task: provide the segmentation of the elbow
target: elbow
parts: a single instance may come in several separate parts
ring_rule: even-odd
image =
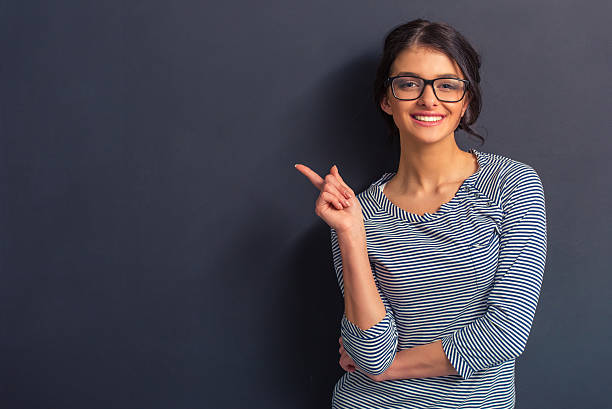
[[[517,314],[506,314],[503,319],[491,320],[492,328],[497,336],[491,340],[497,344],[494,349],[500,361],[504,362],[518,358],[524,352],[530,332],[533,313],[529,312],[526,316]]]
[[[361,329],[347,319],[344,314],[341,327],[341,334],[345,350],[359,368],[364,372],[371,375],[379,375],[386,371],[392,363],[395,358],[398,342],[398,334],[394,319],[389,311],[383,319],[372,327],[365,330]]]
[[[517,359],[523,352],[526,346],[528,334],[512,332],[513,333],[506,333],[505,336],[498,338],[496,347],[492,349],[494,359],[492,360],[498,364]]]
[[[504,346],[503,354],[506,356],[506,360],[510,360],[517,359],[523,352],[526,346],[527,339],[527,335],[518,335],[507,339],[507,341]]]
[[[356,364],[362,372],[374,376],[383,374],[391,365],[395,358],[397,350],[395,345],[395,347],[386,351],[379,351],[370,355],[364,355],[354,358],[352,357]]]
[[[395,358],[398,342],[398,335],[396,327],[393,320],[387,320],[367,330],[358,330],[358,333],[351,331],[359,328],[352,324],[346,319],[341,332],[344,348],[348,354],[362,371],[370,375],[379,375],[385,372],[391,365]]]

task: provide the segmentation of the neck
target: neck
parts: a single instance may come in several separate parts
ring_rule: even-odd
[[[404,193],[413,192],[435,192],[443,185],[456,182],[466,178],[466,161],[467,155],[473,156],[463,151],[457,146],[453,133],[446,138],[435,144],[427,144],[415,143],[413,138],[400,137],[401,145],[401,154],[397,173],[395,177],[398,189]]]

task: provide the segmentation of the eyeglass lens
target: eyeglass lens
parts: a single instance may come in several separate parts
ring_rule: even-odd
[[[434,92],[437,98],[442,101],[451,102],[459,101],[463,97],[465,90],[465,83],[457,79],[442,78],[438,79],[435,79],[433,83]],[[400,99],[416,99],[421,95],[424,86],[424,82],[421,78],[415,77],[398,77],[393,80],[392,84],[394,95]]]

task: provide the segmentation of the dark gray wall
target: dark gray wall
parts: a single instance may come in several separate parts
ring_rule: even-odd
[[[517,408],[610,408],[608,395],[612,309],[610,253],[612,230],[610,180],[612,173],[610,131],[611,7],[609,2],[539,1],[490,2],[486,1],[313,1],[309,2],[93,1],[3,1],[0,5],[1,78],[0,258],[0,408],[329,408],[332,387],[343,371],[336,362],[342,301],[333,271],[328,226],[314,214],[315,189],[292,165],[299,161],[324,174],[334,163],[357,192],[394,167],[396,158],[387,144],[384,125],[370,99],[371,85],[384,34],[395,25],[419,17],[449,22],[466,35],[482,55],[484,107],[477,128],[489,138],[481,150],[503,154],[534,166],[543,180],[547,202],[549,249],[542,294],[529,342],[517,365]],[[477,143],[458,133],[461,147]]]

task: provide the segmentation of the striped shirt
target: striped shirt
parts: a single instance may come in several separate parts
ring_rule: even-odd
[[[513,408],[515,404],[514,362],[525,348],[538,301],[545,264],[547,245],[545,201],[543,187],[536,171],[529,165],[500,155],[471,149],[478,162],[478,170],[464,180],[454,197],[433,213],[413,214],[395,205],[383,193],[384,184],[396,174],[387,172],[356,196],[362,208],[369,260],[377,287],[386,310],[385,318],[364,331],[342,315],[340,326],[344,348],[361,370],[344,373],[333,388],[332,408],[464,408]],[[397,351],[438,341],[458,375],[392,380],[376,382],[363,373],[381,374],[389,367]],[[335,229],[331,228],[332,255],[340,290],[344,296],[341,254]]]

